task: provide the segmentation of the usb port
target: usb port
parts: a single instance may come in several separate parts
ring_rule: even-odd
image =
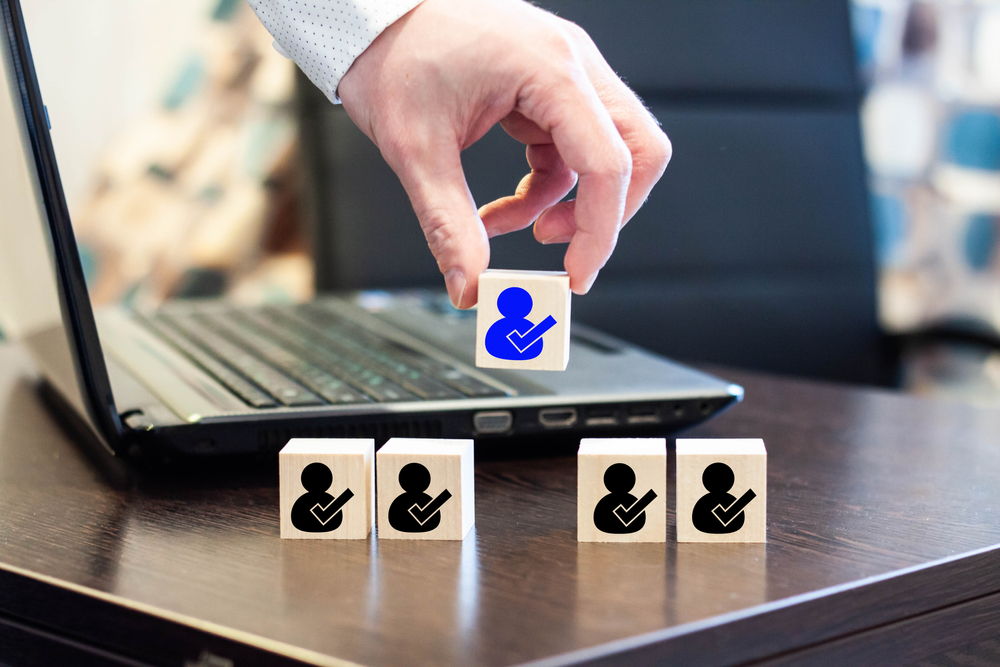
[[[577,420],[577,410],[574,408],[547,408],[539,411],[538,416],[539,423],[544,426],[550,428],[562,428],[569,427],[575,424]]]
[[[613,407],[600,406],[586,409],[585,425],[589,427],[614,426],[618,424],[618,413],[617,409]]]
[[[626,423],[631,425],[646,424],[658,424],[661,420],[657,407],[653,405],[640,405],[631,407],[627,411]]]

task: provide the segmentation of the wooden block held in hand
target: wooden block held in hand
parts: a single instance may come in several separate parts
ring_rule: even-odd
[[[413,539],[462,540],[473,526],[475,519],[474,466],[474,440],[392,438],[377,453],[378,539]]]
[[[665,542],[667,457],[665,439],[603,438],[599,439],[582,439],[578,452],[578,542]]]
[[[477,313],[476,366],[485,368],[563,371],[569,360],[571,295],[568,275],[563,272],[497,270],[487,270],[480,276],[479,283]]]
[[[370,534],[374,521],[374,439],[313,439],[291,439],[279,453],[280,502],[280,534],[282,538],[313,539],[365,539]]]
[[[766,542],[767,455],[763,439],[677,439],[676,444],[676,476],[677,538],[679,542]]]

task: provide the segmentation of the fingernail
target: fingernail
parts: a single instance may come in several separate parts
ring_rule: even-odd
[[[456,308],[460,308],[467,284],[464,273],[460,268],[455,268],[445,272],[445,279],[447,288],[451,301]]]

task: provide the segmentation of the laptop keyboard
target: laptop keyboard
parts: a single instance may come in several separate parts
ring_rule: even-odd
[[[249,405],[258,409],[429,400],[444,400],[505,396],[509,393],[468,374],[461,369],[368,329],[316,303],[294,306],[270,306],[257,309],[183,313],[160,312],[138,319]]]

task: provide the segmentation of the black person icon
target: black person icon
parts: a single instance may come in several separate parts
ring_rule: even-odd
[[[430,486],[431,477],[426,467],[418,463],[409,463],[400,470],[398,478],[400,485],[404,492],[393,501],[388,511],[388,520],[391,527],[401,532],[416,533],[432,531],[440,525],[441,519],[440,508],[451,498],[451,494],[446,488],[434,499],[424,491]]]
[[[332,471],[325,465],[317,461],[306,466],[301,472],[301,482],[306,491],[293,505],[291,512],[291,523],[297,530],[304,532],[330,532],[338,528],[343,520],[342,508],[354,495],[350,488],[346,489],[336,498],[327,492],[333,481]]]
[[[650,489],[640,500],[630,493],[636,482],[635,473],[631,467],[623,463],[615,463],[606,470],[604,476],[604,483],[609,493],[597,503],[594,513],[594,525],[602,532],[616,534],[628,534],[640,531],[645,525],[645,509],[656,497],[656,493]]]
[[[734,484],[735,477],[732,469],[724,463],[718,462],[708,466],[703,473],[702,482],[708,493],[698,500],[693,509],[692,518],[694,527],[703,533],[716,534],[727,534],[737,532],[743,527],[745,520],[744,508],[757,496],[751,488],[738,500],[728,492]]]

